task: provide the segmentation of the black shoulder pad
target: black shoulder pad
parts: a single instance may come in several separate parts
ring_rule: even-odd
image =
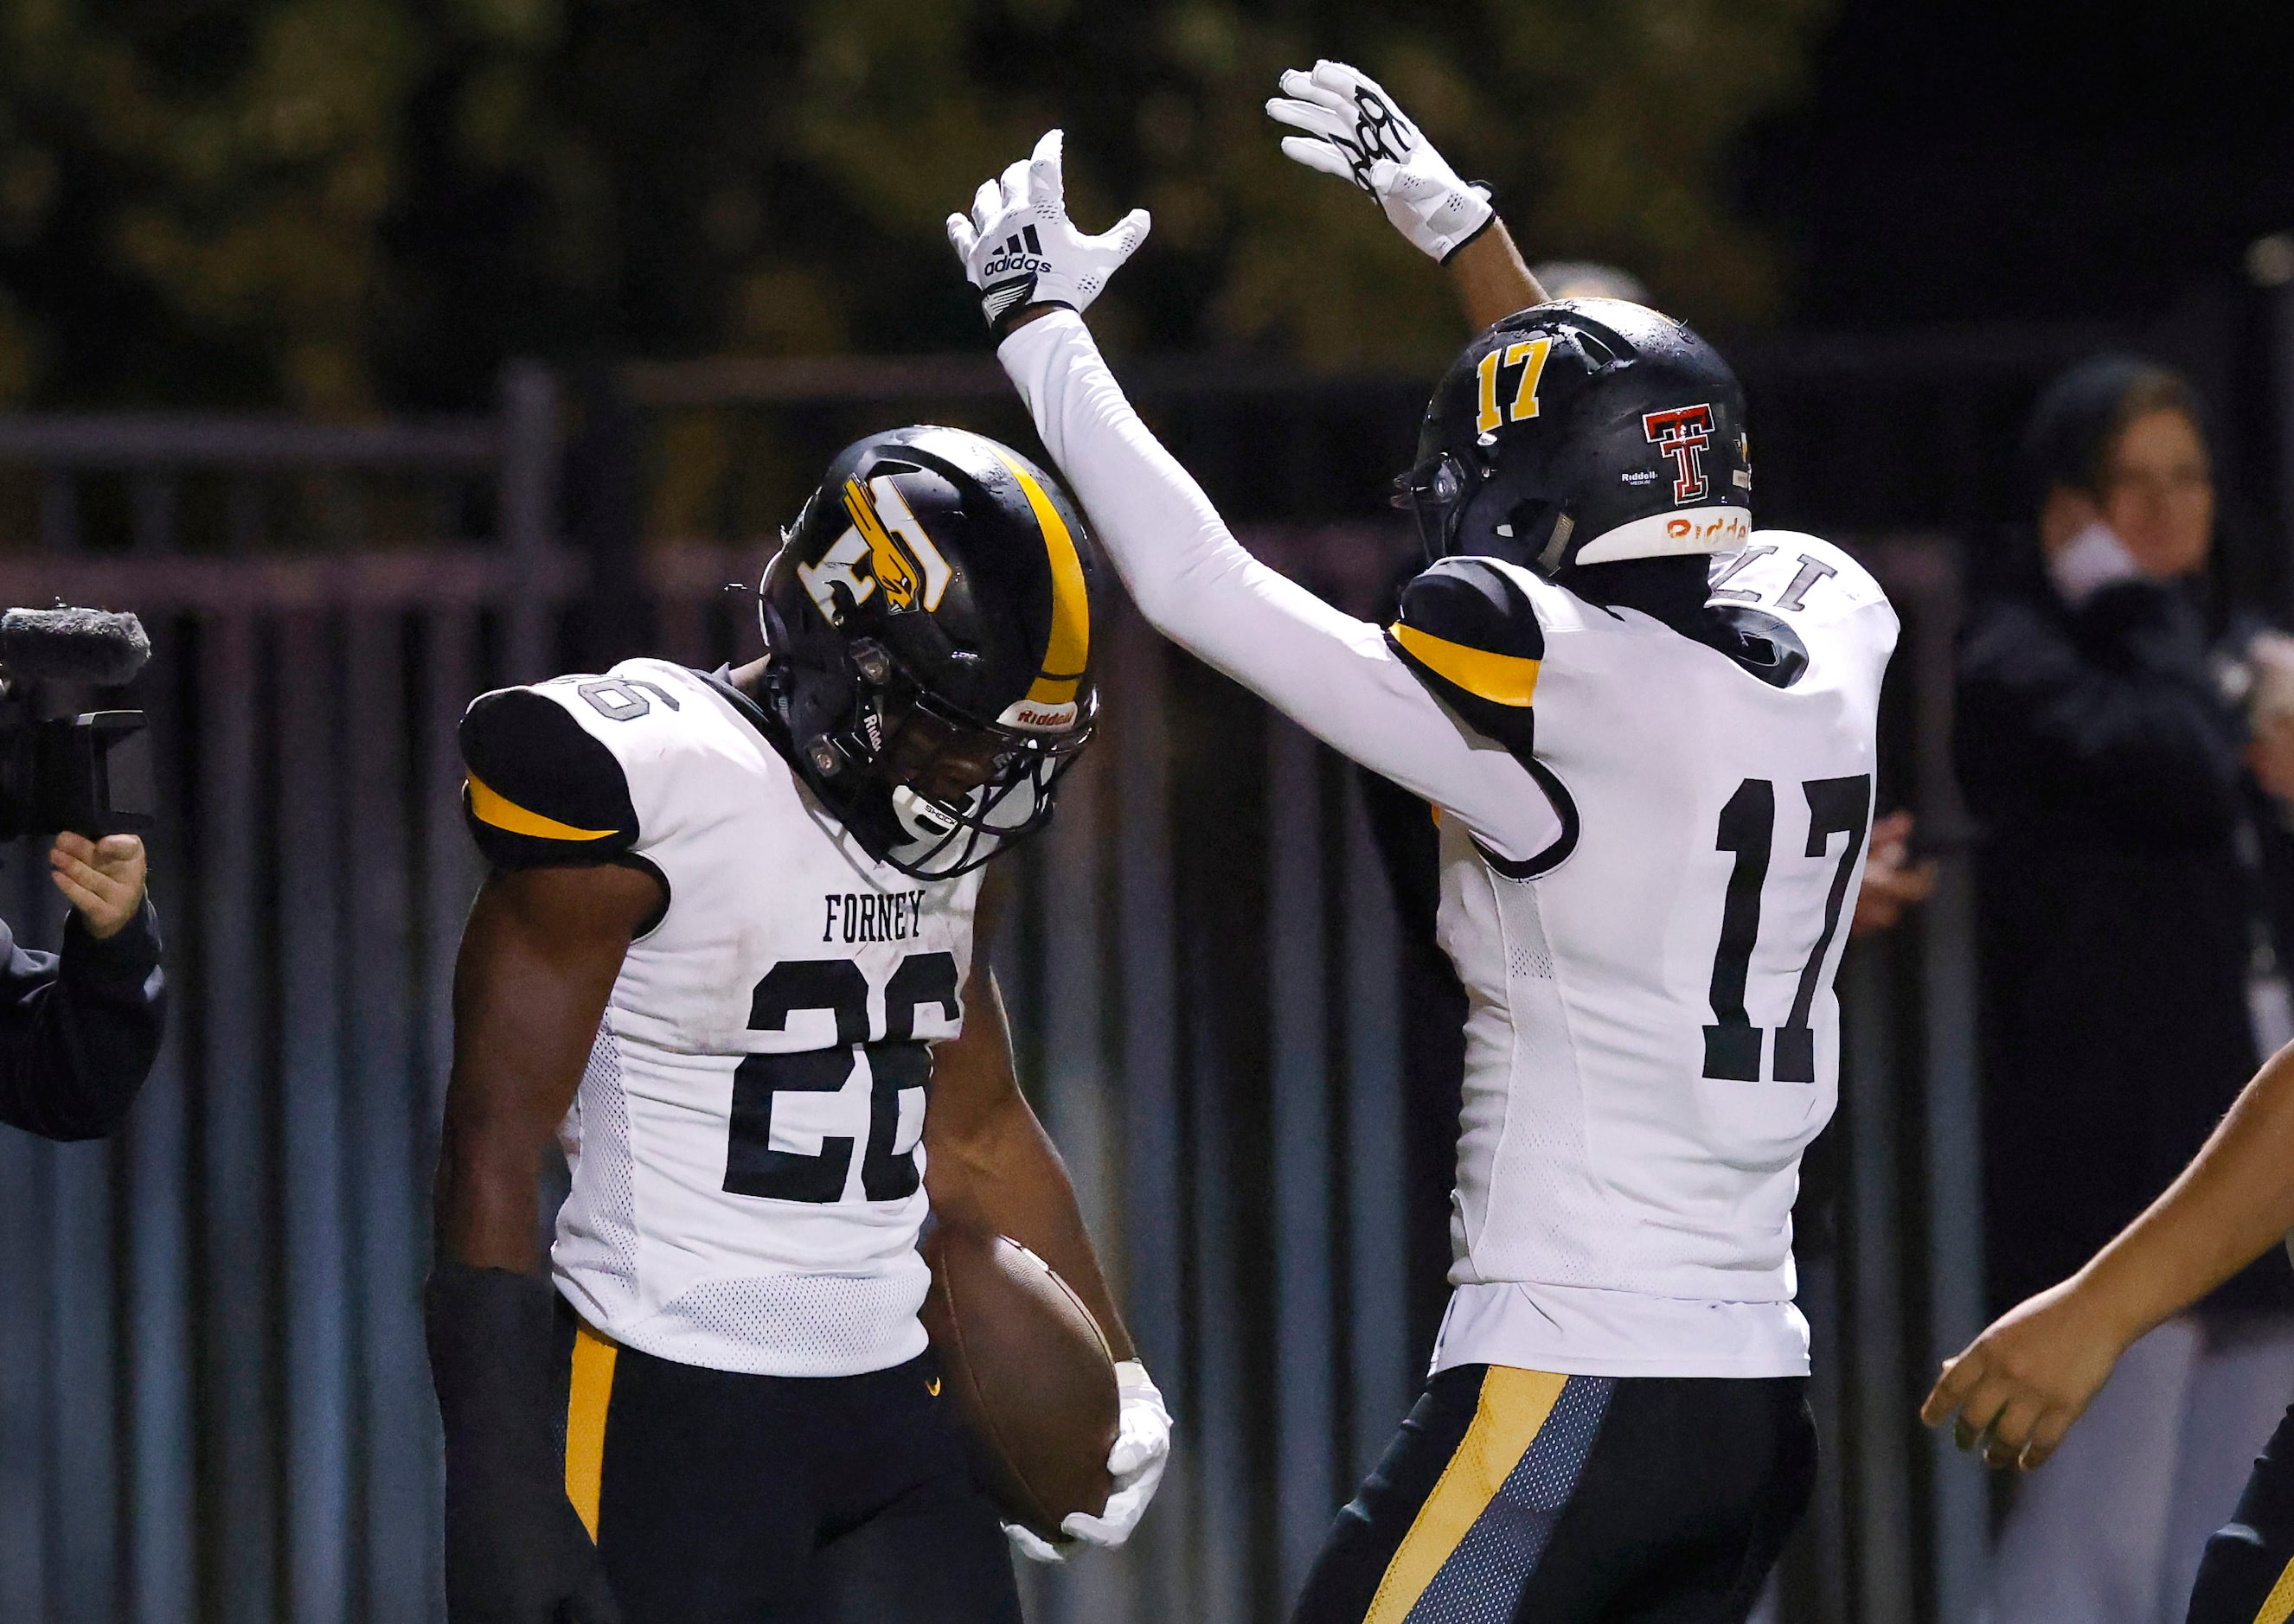
[[[611,751],[556,702],[529,689],[511,688],[484,694],[473,702],[459,727],[459,743],[469,775],[464,793],[465,818],[481,851],[495,866],[510,869],[607,862],[629,849],[638,837],[638,823],[623,769]]]
[[[1531,706],[1544,648],[1542,627],[1525,594],[1502,570],[1483,558],[1446,558],[1416,577],[1403,589],[1399,617],[1386,635],[1390,648],[1431,692],[1472,727],[1521,754],[1530,750]]]

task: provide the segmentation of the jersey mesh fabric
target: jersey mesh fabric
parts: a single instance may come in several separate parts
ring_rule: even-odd
[[[926,1339],[915,1317],[929,1287],[929,1274],[919,1258],[913,1269],[881,1276],[786,1275],[712,1280],[686,1292],[663,1308],[653,1328],[671,1336],[696,1333],[745,1346],[853,1350],[906,1349],[903,1359],[923,1352]]]
[[[602,1027],[596,1037],[575,1100],[559,1133],[573,1175],[571,1191],[562,1209],[551,1261],[562,1292],[595,1320],[628,1312],[638,1300],[639,1229],[629,1119],[620,1047],[611,1029]],[[610,1304],[598,1300],[609,1289],[619,1300]]]
[[[1615,1283],[1615,1261],[1605,1256],[1601,1227],[1583,1222],[1600,1199],[1591,1185],[1582,1075],[1574,1048],[1553,956],[1544,933],[1533,882],[1506,880],[1479,863],[1458,870],[1467,885],[1482,885],[1496,930],[1502,934],[1509,981],[1505,1008],[1485,1005],[1473,1027],[1501,1029],[1510,1053],[1476,1074],[1519,1079],[1503,1091],[1485,1091],[1503,1114],[1485,1178],[1461,1178],[1461,1189],[1471,1192],[1466,1210],[1468,1241],[1452,1279],[1461,1281],[1485,1278],[1482,1260],[1533,1255],[1539,1260],[1541,1277],[1566,1284]],[[1525,1202],[1501,1198],[1501,1192],[1534,1182],[1542,1198]]]

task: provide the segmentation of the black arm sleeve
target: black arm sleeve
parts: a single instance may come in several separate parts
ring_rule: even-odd
[[[157,1058],[164,1031],[166,990],[156,914],[147,899],[138,914],[107,940],[89,936],[77,912],[69,916],[61,957],[19,948],[5,923],[0,923],[0,1121],[55,1141],[98,1138],[118,1127]]]
[[[537,1276],[441,1261],[426,1289],[426,1339],[443,1428],[445,1468],[444,1564],[448,1616],[452,1624],[488,1624],[496,1620],[569,1619],[582,1624],[617,1619],[593,1545],[565,1491],[564,1458],[566,1390],[556,1355],[555,1295],[548,1281]]]
[[[1994,816],[2021,803],[2039,813],[2062,813],[2111,838],[2217,838],[2234,825],[2239,815],[2240,742],[2238,730],[2209,677],[2198,616],[2179,593],[2146,583],[2127,582],[2104,589],[2067,616],[2038,603],[2012,598],[1981,605],[1972,613],[1962,647],[1956,746],[1964,783],[1978,809]]]

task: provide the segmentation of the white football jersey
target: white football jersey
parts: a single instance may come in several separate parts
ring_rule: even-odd
[[[1530,865],[1493,859],[1458,821],[1444,822],[1439,934],[1470,999],[1451,1279],[1460,1289],[1444,1337],[1443,1365],[1473,1362],[1535,1330],[1550,1355],[1602,1362],[1602,1374],[1641,1374],[1650,1355],[1672,1374],[1791,1373],[1806,1366],[1805,1327],[1795,1311],[1791,1222],[1801,1153],[1835,1108],[1839,1018],[1833,986],[1863,866],[1873,802],[1878,695],[1898,621],[1873,578],[1840,549],[1810,536],[1765,531],[1715,566],[1714,603],[1731,605],[1756,637],[1764,624],[1799,641],[1767,680],[1729,654],[1634,613],[1608,611],[1505,565],[1537,614],[1545,646],[1534,693],[1534,752],[1566,829],[1558,846]],[[1612,1334],[1620,1303],[1597,1294],[1631,1294],[1651,1303],[1629,1346]],[[1680,1349],[1694,1335],[1704,1350],[1696,1370],[1680,1369]]]
[[[633,660],[600,677],[571,676],[480,699],[479,707],[528,694],[557,707],[619,767],[629,799],[614,859],[650,866],[667,882],[670,901],[657,923],[630,947],[561,1139],[574,1173],[551,1251],[556,1284],[588,1322],[612,1339],[668,1360],[727,1370],[811,1377],[875,1371],[915,1357],[927,1341],[915,1316],[929,1281],[915,1243],[926,1212],[922,1143],[931,1043],[959,1032],[980,873],[926,883],[874,861],[809,793],[763,733],[746,698],[698,673],[663,661]],[[466,723],[473,819],[481,839],[598,836],[609,816],[553,816],[486,778]],[[529,697],[519,736],[542,731]]]

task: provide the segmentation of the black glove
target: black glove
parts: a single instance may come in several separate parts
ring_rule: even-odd
[[[521,1273],[441,1262],[427,1290],[427,1343],[445,1438],[445,1585],[450,1624],[620,1624],[621,1614],[609,1592],[596,1547],[565,1491],[562,1436],[553,1414],[554,1296],[546,1279]]]

